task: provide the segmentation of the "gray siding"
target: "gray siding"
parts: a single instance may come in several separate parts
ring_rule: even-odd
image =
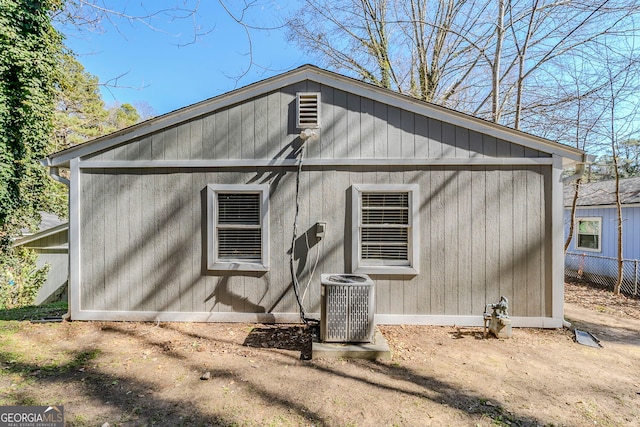
[[[81,309],[119,311],[236,312],[297,312],[288,266],[288,253],[291,240],[295,197],[295,171],[280,169],[253,171],[179,170],[89,169],[81,174]],[[350,271],[350,242],[344,238],[350,234],[349,187],[353,184],[409,183],[420,185],[421,245],[420,274],[414,277],[374,276],[377,286],[377,313],[385,314],[481,315],[487,302],[496,302],[502,294],[510,300],[510,313],[516,316],[549,316],[550,283],[545,279],[544,266],[550,238],[545,228],[550,214],[544,203],[551,168],[547,166],[523,167],[454,166],[413,168],[381,167],[338,168],[322,167],[303,171],[300,182],[300,201],[299,238],[295,251],[301,283],[306,284],[319,249],[319,264],[306,301],[308,312],[319,312],[319,273]],[[211,183],[268,183],[270,187],[271,270],[263,275],[206,272],[204,264],[204,188]],[[317,245],[308,249],[303,235],[318,221],[327,221],[327,236]]]
[[[96,160],[233,160],[284,158],[291,154],[291,145],[300,130],[295,130],[295,94],[299,91],[320,91],[322,100],[321,111],[322,128],[318,131],[320,139],[308,147],[306,157],[322,159],[366,158],[385,159],[519,157],[549,157],[550,155],[407,111],[383,103],[312,82],[307,82],[285,88],[183,123],[118,147],[86,157]]]
[[[68,231],[66,228],[52,234],[41,237],[24,244],[23,246],[34,250],[38,255],[36,265],[41,268],[48,264],[47,279],[39,290],[35,300],[35,304],[41,304],[59,297],[59,293],[61,287],[67,284],[69,272],[68,241]]]
[[[47,275],[47,279],[39,290],[34,303],[38,305],[51,300],[56,300],[61,287],[67,284],[68,278],[68,267],[69,261],[67,249],[37,249],[38,255],[37,266],[40,268],[46,265],[50,265]]]
[[[551,317],[551,212],[552,162],[537,166],[514,165],[408,166],[331,166],[331,159],[447,159],[551,157],[541,152],[327,86],[303,82],[212,112],[117,147],[83,157],[73,185],[79,185],[79,247],[75,256],[79,257],[79,310],[125,312],[294,313],[298,311],[289,273],[289,255],[295,210],[296,173],[294,167],[243,167],[243,161],[295,159],[302,143],[295,128],[295,95],[297,91],[320,91],[322,123],[318,139],[305,142],[305,159],[325,159],[316,166],[305,166],[300,177],[300,216],[295,254],[300,283],[306,284],[318,253],[320,261],[305,300],[307,312],[320,312],[320,273],[351,272],[350,212],[349,193],[352,184],[418,184],[420,189],[420,273],[416,276],[376,275],[377,314],[481,316],[486,304],[498,301],[501,294],[510,299],[510,313],[515,316]],[[206,271],[205,190],[207,184],[244,184],[270,184],[270,270],[262,275]],[[235,167],[133,168],[125,162],[139,160],[232,160]],[[304,236],[318,220],[327,222],[326,238],[310,248]],[[117,168],[100,169],[89,165],[94,161],[120,161]]]
[[[42,237],[24,244],[23,247],[34,248],[50,248],[64,246],[68,245],[68,232],[67,228],[53,234]]]

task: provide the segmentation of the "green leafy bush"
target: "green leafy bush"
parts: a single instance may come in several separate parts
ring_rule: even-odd
[[[21,248],[12,252],[5,252],[0,255],[0,310],[3,310],[32,305],[39,290],[46,280],[49,268],[49,264],[40,268],[36,265],[37,255],[34,251],[27,248]]]

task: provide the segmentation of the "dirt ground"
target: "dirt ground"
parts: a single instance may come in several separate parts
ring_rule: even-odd
[[[567,284],[565,315],[578,328],[594,333],[601,341],[602,349],[575,344],[571,330],[514,329],[512,339],[482,339],[482,328],[380,326],[394,353],[390,361],[310,359],[310,333],[300,325],[280,325],[95,322],[34,323],[10,321],[0,322],[0,405],[64,405],[67,426],[487,426],[491,425],[514,426],[640,426],[640,301],[577,285]]]

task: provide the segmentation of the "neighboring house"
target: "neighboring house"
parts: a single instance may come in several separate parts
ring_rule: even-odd
[[[319,316],[321,300],[320,273],[363,273],[371,275],[376,287],[376,321],[380,323],[481,325],[485,306],[507,296],[514,326],[561,327],[563,319],[563,238],[562,167],[584,162],[584,152],[307,65],[49,156],[44,162],[59,180],[59,168],[70,168],[70,307],[72,320],[238,321],[299,322],[299,312],[290,272],[290,256],[297,211],[297,236],[293,250],[295,272],[302,287],[310,287],[299,295],[309,316]],[[326,224],[323,239],[316,239],[322,223]]]
[[[46,281],[39,290],[35,300],[36,305],[66,298],[66,290],[68,278],[69,265],[68,248],[68,223],[60,221],[56,216],[44,213],[37,233],[24,235],[14,241],[13,246],[30,248],[38,254],[37,267],[41,268],[48,264],[49,268]]]
[[[617,245],[618,221],[615,196],[615,179],[593,183],[582,183],[580,187],[576,210],[573,237],[567,250],[566,261],[567,267],[580,273],[597,274],[615,277],[617,267],[604,261],[609,258],[617,258],[618,254]],[[621,179],[619,183],[620,200],[622,206],[623,228],[623,259],[628,260],[640,260],[640,177]],[[571,218],[571,208],[575,186],[570,185],[565,188],[565,240],[568,235]],[[630,266],[627,273],[631,275],[628,279],[633,283],[633,271],[637,269]],[[583,257],[597,258],[602,261],[589,263]]]

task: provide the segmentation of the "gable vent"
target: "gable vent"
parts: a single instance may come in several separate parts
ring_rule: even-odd
[[[302,129],[320,128],[320,93],[312,92],[306,92],[304,93],[297,93],[297,128]]]

